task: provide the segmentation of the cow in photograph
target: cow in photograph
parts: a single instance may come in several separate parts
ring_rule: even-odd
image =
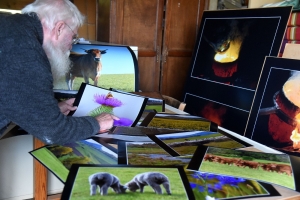
[[[290,165],[284,164],[275,164],[275,170],[277,173],[286,174],[289,176],[293,175],[292,174],[292,169]]]
[[[126,193],[125,192],[127,188],[121,184],[120,183],[119,178],[112,174],[104,172],[98,172],[100,173],[96,173],[89,176],[88,181],[89,179],[90,189],[90,194],[91,196],[96,195],[97,186],[99,189],[101,195],[107,195],[108,189],[110,187],[118,194],[122,193]]]
[[[70,59],[72,63],[70,69],[70,70],[66,75],[66,80],[68,87],[69,90],[72,90],[73,88],[74,79],[77,77],[81,77],[84,78],[84,83],[89,83],[90,78],[94,81],[94,85],[97,86],[98,84],[98,80],[101,74],[102,69],[101,56],[101,55],[106,53],[106,50],[102,51],[98,49],[90,49],[88,50],[83,50],[88,54],[72,54],[70,55]]]
[[[239,160],[236,164],[237,166],[245,168],[247,167],[251,169],[259,169],[259,165],[260,166],[258,162],[252,161],[243,160]]]

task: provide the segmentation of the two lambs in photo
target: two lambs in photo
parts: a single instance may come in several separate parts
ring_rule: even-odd
[[[163,193],[161,188],[160,185],[162,185],[165,189],[168,195],[171,195],[170,184],[170,182],[167,176],[159,172],[147,172],[139,174],[138,174],[130,181],[124,185],[121,184],[119,178],[112,174],[103,172],[98,172],[100,173],[96,173],[89,176],[90,190],[90,195],[96,195],[96,191],[99,186],[100,195],[107,195],[108,188],[110,187],[117,193],[125,193],[127,189],[132,192],[136,192],[138,189],[142,194],[144,191],[144,187],[148,185],[149,186],[153,189],[156,194],[161,194]]]

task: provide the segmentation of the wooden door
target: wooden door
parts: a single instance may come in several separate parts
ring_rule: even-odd
[[[138,47],[139,82],[139,89],[144,92],[153,91],[159,92],[160,70],[160,60],[162,40],[162,25],[164,4],[164,0],[111,0],[110,4],[109,37],[109,42],[112,43],[129,45]],[[98,33],[104,35],[101,31],[101,27],[98,28]],[[99,0],[100,4],[103,0]],[[101,12],[100,7],[98,12]],[[103,2],[103,7],[105,7]]]
[[[179,100],[182,100],[183,96],[182,97],[185,82],[190,65],[192,54],[196,40],[197,34],[200,24],[202,15],[205,5],[205,0],[166,0],[166,11],[164,32],[163,39],[163,54],[161,66],[162,71],[161,78],[161,84],[160,89],[162,94],[170,96]]]

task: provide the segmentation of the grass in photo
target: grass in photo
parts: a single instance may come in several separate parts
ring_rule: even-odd
[[[161,199],[165,200],[168,199],[177,200],[187,199],[187,195],[179,173],[177,168],[166,168],[144,167],[106,167],[79,167],[73,186],[72,191],[70,196],[72,200],[82,200],[89,199],[89,200],[106,198],[119,200],[144,199],[153,199],[157,200]],[[90,176],[102,172],[108,173],[119,179],[119,184],[124,185],[129,182],[137,175],[144,173],[158,173],[164,175],[163,183],[167,182],[166,186],[167,190],[165,188],[161,183],[160,187],[162,191],[162,194],[156,194],[153,190],[149,185],[145,186],[142,194],[138,189],[136,192],[132,192],[127,189],[124,193],[116,193],[110,187],[107,192],[106,197],[102,196],[99,192],[99,187],[97,187],[96,194],[92,196],[90,195],[91,193],[89,179]],[[168,188],[170,190],[170,194],[171,195],[167,194]],[[144,177],[143,180],[148,178]]]

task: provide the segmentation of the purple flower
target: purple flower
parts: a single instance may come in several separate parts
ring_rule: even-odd
[[[100,94],[102,95],[96,94],[95,93],[94,98],[96,103],[106,106],[114,107],[118,107],[122,105],[122,102],[117,99],[116,99],[112,97],[107,97],[106,95]]]
[[[223,186],[223,184],[221,183],[217,183],[214,185],[214,189],[218,190],[222,190]]]
[[[193,183],[190,182],[190,185],[192,189],[196,188],[197,186],[197,184]]]
[[[198,187],[199,192],[204,192],[205,191],[205,187],[200,185]]]
[[[114,120],[114,126],[131,126],[133,122],[131,122],[133,121],[127,118],[119,118],[119,120]]]

